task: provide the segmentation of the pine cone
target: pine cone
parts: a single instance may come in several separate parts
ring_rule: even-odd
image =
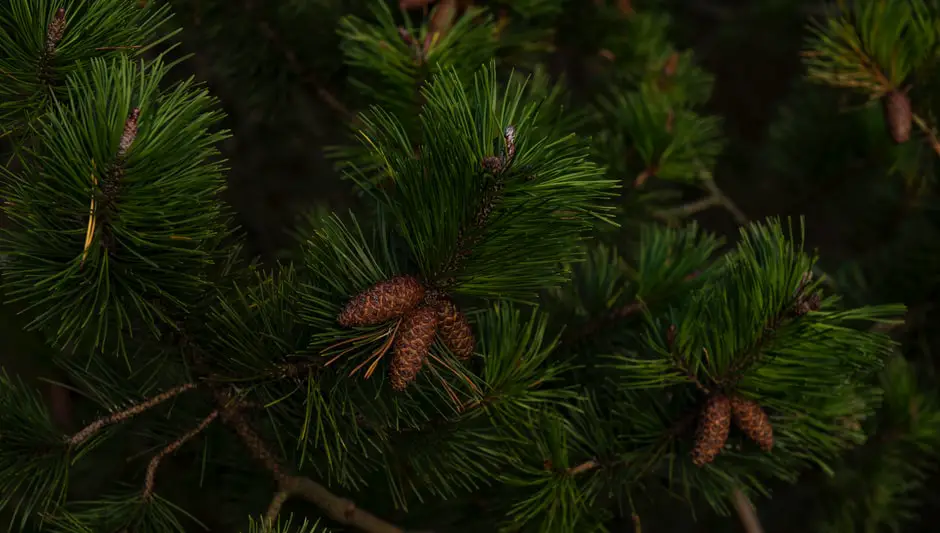
[[[910,100],[905,91],[891,91],[884,97],[883,104],[885,121],[892,139],[899,144],[908,141],[910,137],[912,126],[912,113]]]
[[[412,311],[404,317],[395,340],[393,357],[390,367],[390,378],[393,388],[398,391],[404,390],[416,377],[427,357],[438,327],[438,316],[436,311],[429,307],[422,307]]]
[[[339,324],[345,327],[376,325],[402,315],[417,306],[425,296],[425,289],[417,279],[411,276],[398,276],[388,280],[380,282],[350,300],[338,317]]]
[[[732,417],[735,423],[749,438],[758,443],[763,450],[769,452],[772,448],[774,443],[773,430],[772,425],[768,416],[764,410],[754,401],[738,397],[731,398]]]
[[[461,360],[466,360],[471,357],[475,346],[475,338],[471,327],[466,317],[451,300],[443,300],[438,305],[437,309],[440,326],[439,335],[445,346],[449,349]]]
[[[727,397],[717,393],[709,399],[701,414],[695,445],[692,452],[693,463],[700,467],[713,461],[725,444],[729,435],[731,420],[731,403]]]

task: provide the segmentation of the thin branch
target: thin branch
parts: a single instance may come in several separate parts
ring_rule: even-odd
[[[940,142],[933,128],[931,128],[924,118],[916,114],[913,114],[912,118],[915,123],[928,137],[929,142],[934,151],[940,156]]]
[[[690,216],[701,212],[713,207],[722,207],[730,213],[737,224],[741,226],[748,224],[749,218],[719,187],[708,170],[702,169],[701,174],[701,182],[703,187],[708,193],[704,198],[672,208],[661,210],[654,213],[655,217],[667,220],[673,220]]]
[[[194,389],[198,386],[193,383],[187,383],[162,393],[122,411],[110,415],[99,419],[89,425],[68,439],[68,444],[71,446],[79,445],[105,427],[112,424],[125,421],[158,405],[187,391]]]
[[[734,505],[744,528],[747,533],[763,533],[763,529],[753,505],[747,496],[739,489],[735,489],[733,495]]]
[[[601,466],[599,462],[594,459],[591,459],[574,467],[568,468],[566,472],[571,475],[577,475],[588,471],[593,470]]]
[[[688,413],[678,420],[673,423],[669,428],[661,437],[655,447],[660,448],[669,441],[682,434],[697,417],[697,412],[693,412]],[[566,473],[576,475],[592,471],[598,468],[609,468],[613,466],[625,465],[628,461],[622,460],[601,464],[595,457],[568,469],[567,468]],[[647,463],[646,471],[653,462],[652,461]]]
[[[278,494],[269,508],[267,518],[271,518],[271,512],[276,513],[281,505],[291,497],[300,497],[318,506],[332,519],[344,525],[351,526],[368,533],[405,533],[403,529],[385,521],[360,508],[351,500],[335,495],[324,486],[306,477],[291,474],[279,461],[263,440],[251,427],[247,419],[235,404],[224,393],[216,391],[216,399],[220,406],[222,419],[238,435],[249,452],[271,472],[278,485]]]
[[[704,185],[707,191],[715,198],[719,205],[726,209],[732,216],[737,224],[742,226],[748,224],[749,218],[744,213],[718,186],[714,179],[710,177],[704,180]]]
[[[187,442],[203,431],[207,427],[219,416],[220,412],[216,409],[203,419],[197,427],[180,437],[151,459],[146,472],[143,496],[145,500],[150,498],[153,494],[155,485],[155,476],[160,463],[163,459],[173,453],[181,447]]]
[[[708,208],[720,206],[730,213],[737,225],[746,227],[750,222],[749,217],[724,192],[716,183],[709,170],[703,168],[701,171],[702,183],[708,195],[704,198],[688,204],[654,213],[654,216],[662,219],[673,220],[678,217],[693,215]],[[825,280],[826,284],[832,289],[836,289],[835,281],[815,264],[813,270],[814,275]],[[940,155],[940,140],[935,147]],[[928,127],[925,131],[931,132]],[[925,122],[922,128],[927,126]]]
[[[655,211],[653,215],[658,218],[669,221],[690,216],[718,206],[722,205],[718,197],[710,195],[701,199],[672,208]]]
[[[282,507],[291,496],[290,492],[281,490],[275,493],[275,495],[270,503],[267,511],[265,517],[267,527],[273,527]]]

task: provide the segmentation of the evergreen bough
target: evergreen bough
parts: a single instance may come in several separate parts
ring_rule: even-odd
[[[615,514],[635,519],[673,496],[726,513],[733,494],[765,493],[773,480],[793,481],[810,468],[830,472],[846,451],[866,441],[863,423],[877,412],[911,430],[875,467],[882,476],[920,473],[902,450],[923,449],[939,432],[935,402],[925,401],[923,418],[905,421],[901,406],[919,391],[886,331],[903,318],[902,305],[849,305],[831,290],[802,241],[802,221],[775,219],[748,223],[710,177],[722,144],[719,120],[696,109],[708,96],[711,78],[664,38],[669,21],[660,13],[600,2],[579,15],[617,30],[597,37],[606,83],[587,106],[568,104],[570,92],[538,63],[547,29],[572,6],[561,0],[520,1],[512,14],[443,2],[418,20],[381,2],[353,3],[354,15],[337,19],[341,55],[354,74],[349,84],[368,108],[351,119],[353,138],[330,152],[364,199],[362,211],[317,217],[289,262],[269,266],[243,253],[243,237],[221,199],[225,168],[216,146],[227,136],[217,102],[194,80],[170,81],[173,47],[156,47],[175,34],[166,4],[109,0],[5,0],[0,6],[0,124],[17,148],[3,172],[2,290],[56,351],[55,361],[96,413],[80,431],[63,431],[32,386],[5,374],[0,382],[0,508],[14,515],[12,528],[60,531],[187,531],[202,525],[173,484],[197,482],[207,492],[227,492],[226,475],[263,489],[270,504],[247,513],[239,527],[251,532],[324,532],[316,522],[289,520],[280,508],[294,499],[313,503],[327,526],[380,533],[457,524],[475,531],[604,532]],[[809,77],[881,97],[920,66],[940,18],[931,3],[914,2],[901,14],[873,4],[818,26]],[[438,337],[405,390],[395,390],[386,374],[404,318],[345,328],[336,318],[355,295],[397,276],[412,276],[427,292],[420,306],[452,299],[472,326],[475,355],[463,362]],[[772,426],[772,449],[733,428],[726,442],[702,443],[703,408],[718,394],[757,406]],[[148,451],[93,497],[69,487],[111,455],[124,438]],[[714,204],[730,208],[744,226],[733,246],[681,219]],[[885,52],[872,23],[888,35],[917,34],[902,57]],[[699,204],[676,206],[673,187],[692,185],[708,194]],[[223,29],[221,2],[207,1],[205,28]],[[866,65],[899,62],[879,78],[850,54],[869,49]],[[164,473],[174,453],[201,464],[191,471]],[[708,444],[714,461],[695,464],[691,451]],[[642,47],[616,37],[645,34]],[[338,12],[331,2],[321,2],[315,14]]]

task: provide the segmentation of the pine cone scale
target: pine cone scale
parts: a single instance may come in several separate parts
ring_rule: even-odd
[[[467,360],[472,356],[475,345],[475,338],[469,322],[464,314],[458,309],[454,303],[448,300],[444,300],[438,306],[439,330],[438,334],[445,346],[461,360]]]
[[[420,307],[407,314],[400,325],[394,345],[394,352],[389,371],[389,376],[393,389],[397,391],[403,391],[414,381],[426,360],[438,329],[438,318],[437,311],[430,307]]]
[[[731,401],[725,396],[717,393],[709,399],[701,414],[695,444],[692,453],[693,463],[700,467],[714,460],[726,443],[730,431],[731,419]]]
[[[910,139],[913,118],[910,100],[906,92],[894,90],[884,96],[883,107],[885,119],[889,132],[894,142],[900,144],[906,142]]]
[[[768,452],[772,450],[774,442],[773,429],[769,417],[757,402],[738,397],[731,399],[732,415],[734,422],[749,438],[757,443],[763,450]]]
[[[352,298],[347,304],[338,317],[339,324],[345,327],[365,326],[376,325],[403,315],[420,304],[425,295],[425,288],[414,276],[398,276],[379,283]]]

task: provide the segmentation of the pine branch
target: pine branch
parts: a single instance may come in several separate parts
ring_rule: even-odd
[[[330,92],[314,77],[313,73],[306,69],[293,51],[283,41],[270,24],[256,13],[254,0],[244,0],[245,10],[248,16],[256,20],[260,32],[269,42],[282,51],[289,66],[304,82],[313,88],[319,98],[345,121],[351,121],[355,119],[355,115],[336,97]]]
[[[90,424],[80,431],[69,438],[67,442],[71,446],[77,446],[91,437],[106,426],[116,423],[125,421],[146,411],[168,400],[197,387],[195,383],[186,383],[124,410],[99,419]]]
[[[278,492],[268,509],[268,519],[277,518],[270,515],[277,512],[280,506],[291,497],[300,497],[318,506],[333,520],[369,533],[405,533],[403,529],[385,521],[360,508],[351,500],[335,495],[324,486],[306,477],[290,474],[286,467],[282,465],[264,441],[250,426],[249,422],[237,405],[233,404],[224,392],[216,391],[216,399],[220,406],[220,414],[224,422],[234,430],[253,457],[261,463],[270,471],[278,485]]]
[[[143,497],[146,501],[152,497],[155,486],[155,478],[157,469],[161,461],[166,457],[173,453],[194,437],[200,433],[214,421],[220,414],[218,408],[200,422],[198,426],[185,434],[169,445],[158,454],[151,459],[147,469],[143,494]]]
[[[729,212],[738,226],[746,226],[752,221],[718,185],[709,170],[703,168],[701,171],[702,175],[701,183],[709,194],[705,198],[673,208],[657,211],[652,214],[657,218],[671,222],[681,218],[690,216],[713,207],[721,207]],[[931,144],[940,155],[940,142],[933,134],[932,129],[921,119],[920,127],[931,136]],[[813,265],[813,274],[825,281],[831,288],[835,288],[835,281],[816,265]]]
[[[702,184],[709,194],[703,198],[677,207],[654,212],[655,217],[669,221],[690,216],[714,207],[722,207],[731,214],[737,224],[741,226],[748,224],[750,220],[739,207],[722,191],[708,171],[703,171]]]

